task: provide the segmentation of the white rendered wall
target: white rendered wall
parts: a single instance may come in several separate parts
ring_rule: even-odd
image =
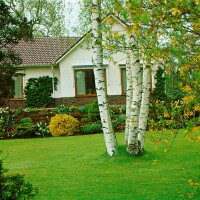
[[[64,97],[75,97],[75,77],[74,70],[73,66],[80,66],[80,69],[87,69],[87,65],[91,66],[92,64],[92,51],[90,50],[86,50],[82,48],[78,45],[74,50],[67,55],[64,59],[60,61],[60,71],[61,77],[60,75],[61,83],[61,96]],[[107,91],[108,95],[120,95],[122,94],[121,87],[121,71],[119,65],[120,64],[125,64],[125,56],[121,53],[119,53],[113,56],[113,57],[116,62],[117,60],[117,63],[113,63],[112,61],[104,60],[103,64],[107,65],[106,69],[106,73]]]

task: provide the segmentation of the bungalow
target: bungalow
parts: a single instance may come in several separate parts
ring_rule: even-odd
[[[69,106],[74,105],[82,105],[93,101],[96,97],[92,59],[92,49],[84,48],[85,38],[73,37],[53,38],[47,37],[45,38],[36,38],[33,40],[27,42],[21,41],[14,48],[20,55],[22,59],[22,64],[17,67],[17,73],[14,79],[14,86],[15,94],[11,100],[11,106],[16,107],[25,107],[23,90],[29,78],[43,76],[58,77],[58,83],[57,90],[54,90],[52,95],[55,100],[55,105],[64,104]],[[126,62],[126,54],[119,52],[113,55],[113,60],[104,59],[103,63],[105,68],[105,73],[107,89],[110,104],[125,104],[126,82],[126,72],[125,68]],[[124,24],[117,18],[112,31],[121,30],[125,31]]]

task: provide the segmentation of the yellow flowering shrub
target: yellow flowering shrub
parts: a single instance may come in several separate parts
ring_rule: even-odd
[[[73,135],[77,129],[77,128],[79,124],[78,120],[72,116],[65,114],[58,114],[51,118],[51,119],[49,127],[50,132],[52,136],[62,136]]]

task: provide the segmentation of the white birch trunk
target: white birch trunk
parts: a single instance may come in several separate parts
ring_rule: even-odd
[[[144,141],[146,130],[148,117],[149,111],[149,107],[150,89],[150,66],[147,66],[145,63],[143,66],[143,76],[142,93],[142,98],[140,112],[139,121],[138,138],[140,151],[142,152],[144,148]]]
[[[126,79],[127,83],[126,94],[126,115],[125,132],[125,144],[128,144],[129,126],[130,122],[131,108],[133,94],[132,85],[132,75],[131,60],[130,56],[131,52],[129,48],[127,51],[126,69]]]
[[[93,45],[92,44],[93,51],[93,58],[94,72],[96,89],[99,108],[101,120],[104,136],[106,147],[107,153],[111,156],[113,156],[117,151],[117,142],[110,116],[110,112],[109,108],[105,82],[103,64],[102,40],[102,35],[99,27],[100,25],[100,0],[92,0],[93,7],[92,10],[92,23]]]
[[[127,151],[128,153],[138,155],[140,151],[139,149],[138,142],[138,135],[139,117],[140,113],[141,97],[141,88],[142,90],[141,83],[142,83],[141,76],[141,70],[139,61],[138,59],[132,67],[133,71],[132,69],[133,86],[132,84],[133,91],[133,95],[131,109],[130,122],[129,127],[128,144]]]

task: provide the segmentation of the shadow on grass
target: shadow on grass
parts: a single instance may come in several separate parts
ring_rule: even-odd
[[[132,165],[134,162],[134,166],[135,164],[142,165],[146,165],[144,164],[145,162],[148,166],[150,163],[150,166],[155,159],[156,162],[161,159],[160,155],[156,153],[151,151],[147,151],[145,150],[138,156],[133,155],[129,154],[126,150],[126,145],[124,144],[118,146],[118,151],[116,155],[112,157],[110,157],[105,151],[104,153],[99,155],[98,158],[95,159],[96,162],[101,163],[113,163],[121,165],[125,164]]]

